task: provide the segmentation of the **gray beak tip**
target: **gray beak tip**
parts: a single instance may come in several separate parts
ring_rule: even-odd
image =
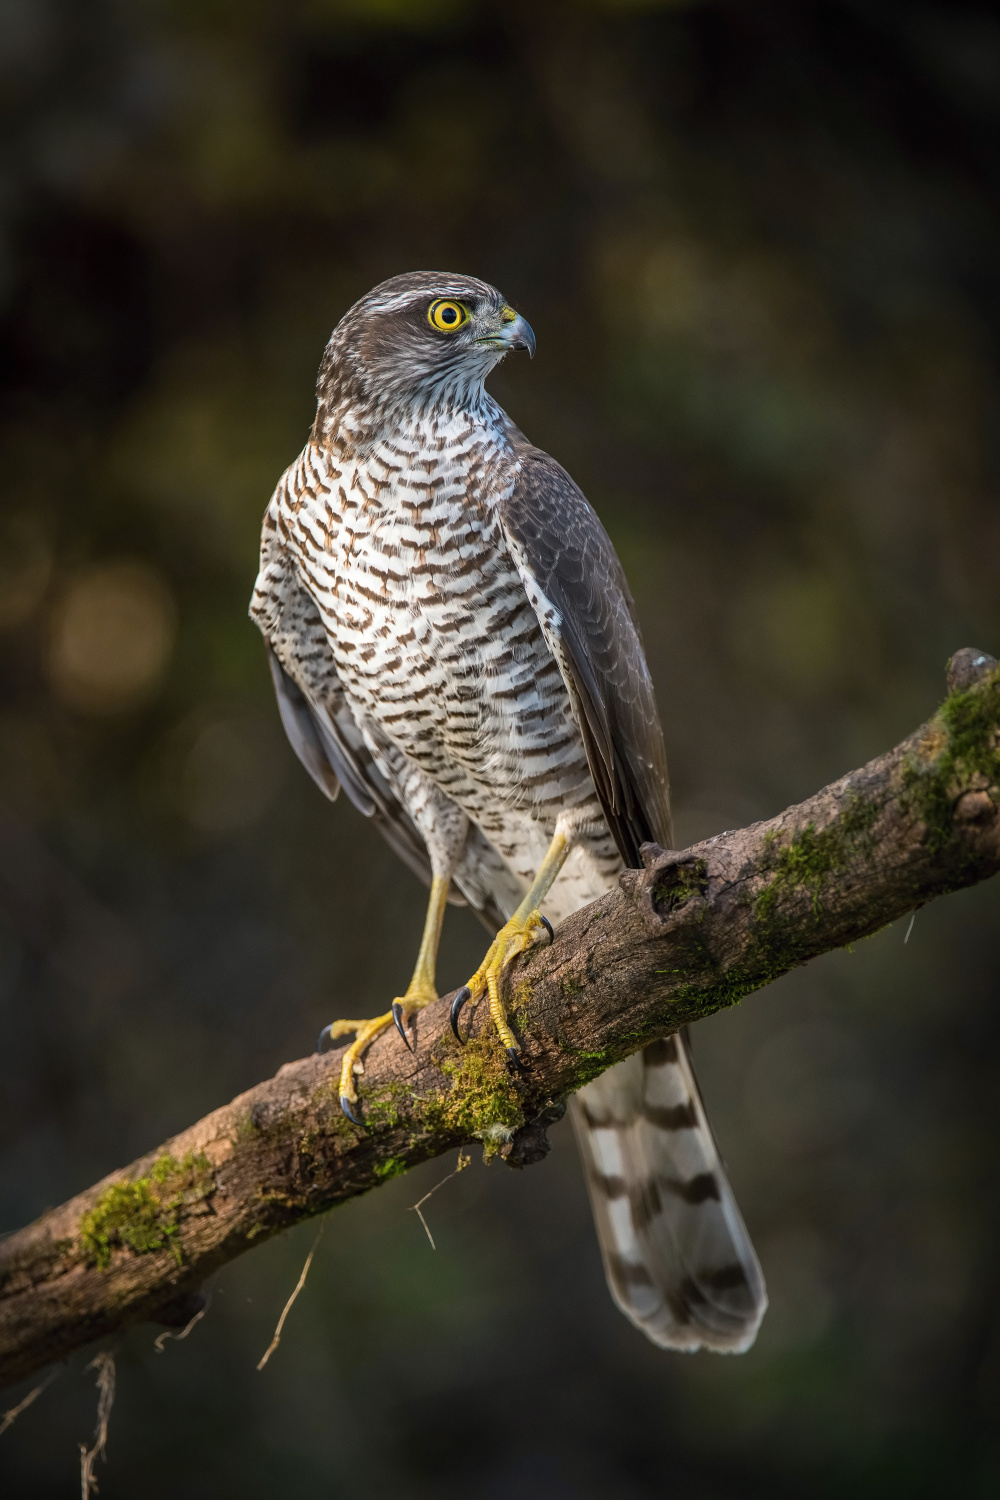
[[[534,357],[536,346],[535,336],[531,327],[523,317],[518,314],[514,322],[509,325],[509,343],[508,347],[512,350],[524,350],[528,352],[530,359]]]

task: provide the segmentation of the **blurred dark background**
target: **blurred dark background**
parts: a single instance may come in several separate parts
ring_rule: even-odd
[[[934,710],[954,648],[1000,648],[998,461],[1000,26],[993,9],[960,2],[476,4],[466,0],[6,0],[0,5],[2,422],[0,813],[1,1226],[14,1228],[303,1053],[333,1015],[374,1013],[407,982],[424,895],[346,802],[324,804],[282,740],[258,635],[246,618],[263,506],[311,424],[313,375],[330,328],[354,299],[383,277],[416,267],[464,270],[495,281],[537,330],[537,361],[509,361],[492,386],[518,423],[571,469],[607,522],[636,591],[663,712],[683,841],[772,814],[892,744]],[[940,902],[851,951],[833,955],[696,1029],[696,1057],[721,1144],[769,1281],[772,1306],[755,1350],[743,1358],[669,1356],[646,1344],[609,1303],[568,1127],[546,1163],[521,1174],[477,1162],[427,1204],[436,1253],[409,1208],[451,1165],[435,1162],[331,1216],[307,1286],[264,1373],[254,1370],[315,1233],[307,1224],[219,1274],[210,1311],[186,1341],[155,1354],[150,1326],[117,1341],[118,1383],[102,1497],[496,1497],[994,1496],[1000,1488],[999,942],[995,883]],[[0,1441],[5,1495],[72,1495],[97,1404],[82,1354]],[[484,936],[466,911],[449,915],[439,978],[451,988],[479,961]]]

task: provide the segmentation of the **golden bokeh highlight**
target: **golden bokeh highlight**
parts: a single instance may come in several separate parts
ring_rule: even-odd
[[[91,567],[71,584],[53,615],[48,662],[49,675],[55,693],[68,707],[89,714],[113,714],[128,710],[147,698],[158,682],[172,650],[176,632],[176,609],[172,595],[160,574],[144,563],[122,560]]]

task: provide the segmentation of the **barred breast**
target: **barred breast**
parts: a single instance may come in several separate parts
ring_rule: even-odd
[[[317,608],[329,657],[312,647],[294,670],[309,672],[312,689],[328,693],[332,669],[376,758],[387,739],[476,824],[525,886],[541,861],[559,815],[570,811],[585,833],[546,905],[554,920],[601,894],[615,878],[621,862],[601,813],[567,691],[507,545],[495,507],[514,462],[501,421],[485,422],[460,413],[416,422],[357,449],[343,428],[331,447],[310,442],[276,488],[265,525]]]

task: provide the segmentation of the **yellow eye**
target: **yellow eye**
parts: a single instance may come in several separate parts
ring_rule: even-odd
[[[469,313],[466,307],[456,301],[441,299],[432,303],[428,311],[428,319],[432,327],[441,332],[446,333],[454,332],[469,320]]]

